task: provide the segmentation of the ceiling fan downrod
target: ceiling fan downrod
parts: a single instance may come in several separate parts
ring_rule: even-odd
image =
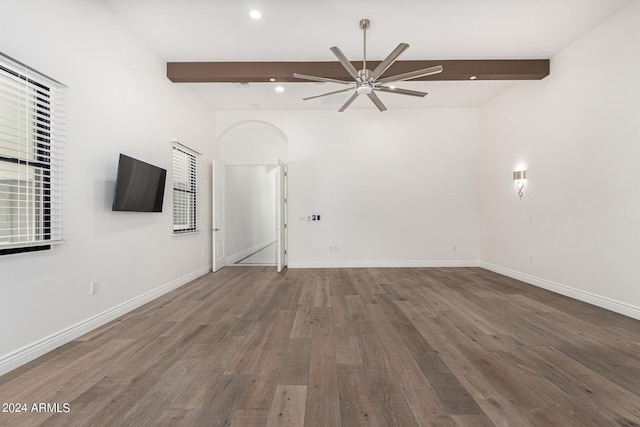
[[[370,20],[368,19],[361,19],[359,23],[359,28],[363,30],[363,70],[361,74],[368,74],[367,72],[366,61],[366,31],[370,26]],[[365,79],[365,76],[361,76],[361,78]]]

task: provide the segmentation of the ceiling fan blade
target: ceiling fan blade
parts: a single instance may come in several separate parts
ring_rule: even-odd
[[[396,88],[392,88],[384,86],[380,86],[375,88],[374,89],[374,90],[378,90],[384,92],[400,94],[414,96],[419,97],[423,97],[427,95],[428,93],[426,92],[416,91],[404,89]]]
[[[386,111],[387,109],[380,99],[379,99],[375,93],[376,92],[372,92],[368,94],[368,96],[380,111]]]
[[[338,59],[343,66],[348,72],[355,80],[359,80],[360,78],[358,71],[355,68],[340,49],[336,46],[330,48],[330,49]]]
[[[309,97],[303,98],[303,100],[308,100],[326,96],[341,93],[346,92],[351,90],[354,88],[345,88],[347,89],[343,89],[326,93]]]
[[[351,84],[354,82],[334,79],[330,78],[314,76],[306,75],[295,73],[292,75],[296,78],[297,78],[314,81],[323,82],[330,82],[344,84]]]
[[[443,70],[442,66],[438,65],[433,67],[428,68],[405,73],[393,76],[387,77],[377,80],[377,82],[381,83],[401,81],[408,80],[420,77],[441,73]]]
[[[354,92],[352,96],[346,101],[338,111],[338,112],[342,112],[357,98],[359,94],[356,92]]]
[[[389,55],[386,59],[379,64],[374,70],[371,75],[371,78],[374,80],[384,73],[397,59],[408,47],[409,49],[409,44],[404,43],[400,43]]]

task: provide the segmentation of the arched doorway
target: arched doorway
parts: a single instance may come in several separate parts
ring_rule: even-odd
[[[222,252],[224,265],[278,265],[280,271],[286,263],[286,237],[284,221],[286,217],[284,168],[288,154],[288,141],[286,135],[276,126],[268,122],[257,120],[248,120],[234,123],[225,128],[217,138],[217,155],[218,163],[215,182],[214,195],[217,206],[214,230],[219,229],[214,234],[214,254]]]

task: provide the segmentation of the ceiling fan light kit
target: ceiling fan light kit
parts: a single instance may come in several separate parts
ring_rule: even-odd
[[[389,69],[402,53],[410,46],[406,43],[401,43],[372,71],[367,69],[366,46],[366,31],[370,26],[370,21],[366,19],[360,19],[359,26],[363,33],[363,64],[361,70],[357,70],[351,63],[340,49],[336,46],[330,48],[341,64],[354,80],[350,81],[294,73],[293,77],[312,81],[337,83],[350,86],[348,88],[308,97],[302,100],[308,100],[344,92],[354,91],[350,98],[346,101],[338,111],[342,112],[360,95],[367,95],[381,113],[387,109],[375,92],[377,91],[419,97],[424,97],[428,93],[398,88],[394,86],[384,86],[383,83],[399,82],[440,73],[444,70],[440,65],[382,78],[382,74]]]

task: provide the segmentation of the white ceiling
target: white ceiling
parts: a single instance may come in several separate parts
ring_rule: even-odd
[[[360,18],[369,18],[372,26],[367,32],[367,58],[381,61],[401,42],[410,43],[410,48],[401,56],[401,60],[474,59],[541,59],[550,58],[632,0],[308,0],[104,0],[166,61],[336,61],[329,47],[338,45],[351,61],[362,60],[362,32],[358,26]],[[300,98],[344,88],[331,83],[285,83],[283,93],[275,92],[276,83],[252,83],[249,88],[238,88],[230,83],[187,84],[200,94],[209,105],[222,110],[337,109],[349,95],[343,95],[305,101]],[[429,96],[421,98],[383,93],[379,95],[388,108],[473,107],[480,106],[513,83],[501,81],[470,81],[466,82],[404,82],[398,87],[428,91]],[[361,97],[348,108],[375,108],[366,97]],[[251,9],[259,9],[264,16],[259,22],[248,17]]]

